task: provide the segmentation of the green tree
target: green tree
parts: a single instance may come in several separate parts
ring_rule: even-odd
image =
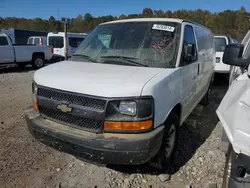
[[[43,19],[39,18],[35,18],[33,23],[34,29],[34,30],[43,31],[47,31],[48,29],[48,24],[46,24],[46,23]]]
[[[144,8],[142,12],[142,16],[145,17],[153,17],[153,10],[150,8]]]
[[[162,18],[166,17],[165,13],[161,10],[154,10],[154,17]]]

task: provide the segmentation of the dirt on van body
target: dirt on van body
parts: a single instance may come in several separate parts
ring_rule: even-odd
[[[162,175],[157,171],[145,165],[137,166],[101,166],[82,161],[68,154],[63,153],[46,146],[35,140],[28,131],[24,117],[24,111],[31,103],[31,84],[33,77],[34,71],[27,68],[21,72],[17,68],[0,69],[0,95],[1,99],[0,106],[0,183],[1,187],[6,188],[18,187],[19,188],[67,188],[94,187],[98,188],[111,187],[131,188],[134,187],[151,187],[184,188],[190,185],[194,188],[206,188],[214,186],[221,187],[225,156],[219,149],[219,141],[220,127],[216,126],[218,120],[215,112],[226,90],[226,86],[220,86],[216,85],[212,93],[212,101],[207,107],[203,108],[199,106],[196,109],[180,129],[179,146],[176,155],[175,161],[169,169],[171,176],[169,181],[163,182],[164,180],[169,178],[168,175]]]

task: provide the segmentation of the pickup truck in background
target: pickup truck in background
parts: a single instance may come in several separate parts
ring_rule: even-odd
[[[50,61],[52,58],[52,49],[48,47],[49,48],[45,48],[41,46],[31,45],[18,45],[12,44],[11,40],[10,39],[7,34],[1,33],[0,34],[0,66],[4,66],[12,64],[16,64],[20,67],[24,67],[28,64],[30,64],[35,68],[40,68],[44,66],[46,61]]]

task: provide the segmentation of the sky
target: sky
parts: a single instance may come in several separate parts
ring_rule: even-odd
[[[79,15],[79,14],[84,15],[85,13],[89,13],[96,17],[97,16],[102,16],[106,15],[119,16],[122,14],[134,14],[141,13],[144,8],[152,8],[153,10],[157,10],[161,9],[165,11],[170,10],[175,11],[173,10],[185,9],[194,10],[199,8],[209,10],[212,12],[220,12],[229,9],[236,10],[243,6],[250,12],[250,0],[88,0],[90,1],[82,0],[0,0],[0,17],[18,17],[31,18],[40,17],[47,20],[50,16],[54,16],[57,19],[63,17],[69,17],[73,18]]]

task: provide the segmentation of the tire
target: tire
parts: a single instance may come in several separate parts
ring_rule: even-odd
[[[201,101],[200,104],[204,106],[207,106],[209,104],[211,96],[212,90],[212,82],[210,82],[209,87],[205,95]]]
[[[160,149],[159,150],[155,157],[154,157],[149,161],[149,165],[154,168],[161,171],[166,172],[173,161],[174,155],[176,151],[178,139],[179,129],[179,122],[178,117],[175,113],[171,113],[168,119],[165,124],[164,134]]]
[[[40,56],[34,56],[32,60],[32,66],[37,69],[42,67],[46,64],[45,63],[44,57]]]
[[[237,155],[234,151],[231,144],[230,144],[228,148],[226,160],[225,165],[224,171],[223,180],[222,188],[229,188],[229,179],[231,175],[231,171],[232,163],[233,165],[237,157]]]

